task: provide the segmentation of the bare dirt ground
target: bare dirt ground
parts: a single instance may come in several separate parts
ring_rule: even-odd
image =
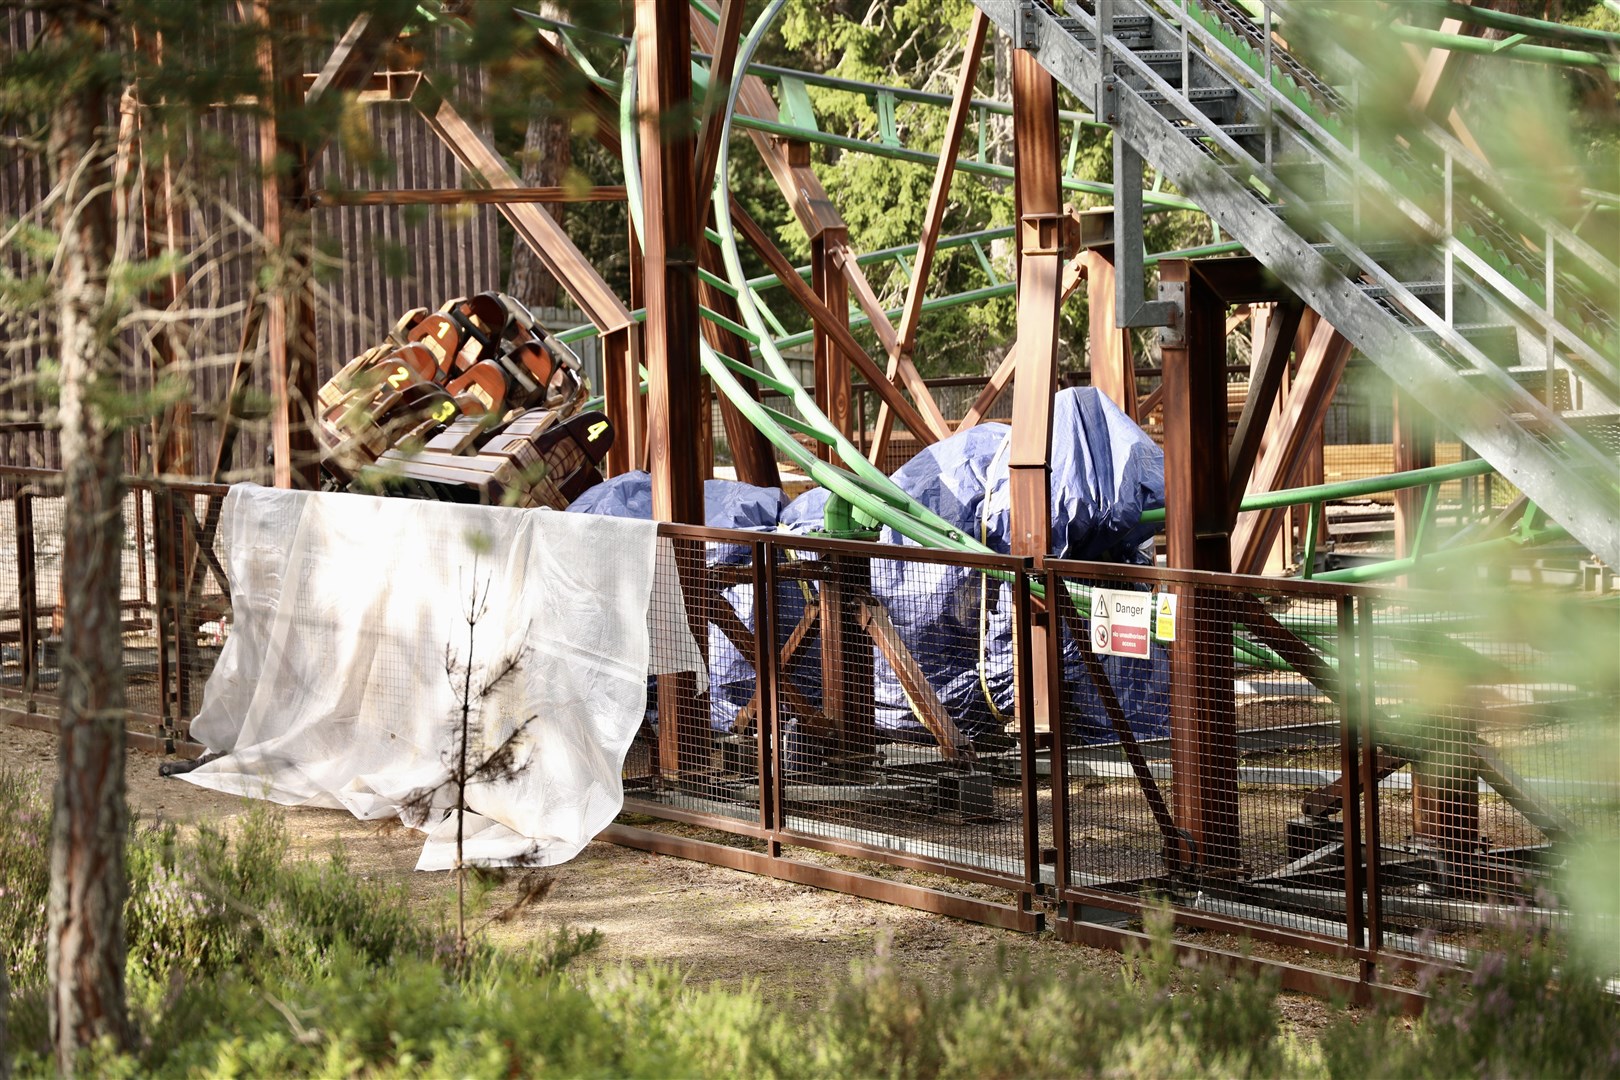
[[[1023,935],[735,871],[597,842],[555,872],[556,884],[546,900],[498,930],[502,940],[534,940],[564,926],[599,929],[605,939],[593,962],[599,965],[673,963],[693,985],[754,986],[769,1001],[804,1013],[821,1006],[835,982],[887,940],[890,962],[901,970],[943,988],[953,968],[997,961],[1008,969],[1021,963],[1081,970],[1098,977],[1117,977],[1122,961],[1117,953],[1065,944],[1051,934]],[[406,830],[382,831],[341,811],[297,808],[284,811],[297,852],[316,858],[339,846],[357,871],[401,884],[426,908],[438,911],[449,895],[448,874],[414,872],[422,837]],[[248,812],[252,801],[158,776],[159,757],[132,751],[127,770],[130,806],[138,817],[225,826]],[[57,768],[55,736],[0,724],[0,768],[33,773],[47,789]],[[1307,1040],[1332,1019],[1333,1010],[1313,999],[1283,994],[1278,1006],[1286,1027]]]

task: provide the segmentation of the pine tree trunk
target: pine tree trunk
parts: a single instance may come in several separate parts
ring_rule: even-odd
[[[114,256],[110,141],[101,130],[108,96],[107,75],[85,69],[68,74],[69,86],[52,113],[49,155],[65,194],[60,202],[58,263],[62,276],[59,306],[61,451],[65,478],[64,614],[59,755],[51,844],[48,955],[50,1027],[60,1070],[71,1073],[77,1051],[108,1035],[122,1046],[127,1034],[124,988],[125,948],[122,913],[126,890],[124,844],[127,825],[124,779],[124,694],[119,596],[122,547],[121,441],[115,415],[119,375],[108,307],[108,272]],[[93,58],[111,45],[104,30],[83,21],[62,31],[75,53]]]
[[[570,126],[566,117],[538,109],[529,120],[520,165],[521,182],[525,187],[560,186],[572,163]],[[513,247],[511,271],[506,290],[512,296],[532,308],[557,307],[561,294],[559,284],[527,245],[518,240]],[[546,208],[556,221],[563,221],[563,204],[550,204]]]

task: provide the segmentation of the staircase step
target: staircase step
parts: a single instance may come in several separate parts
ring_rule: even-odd
[[[1444,295],[1445,286],[1443,281],[1413,281],[1400,283],[1408,293],[1419,297]],[[1391,297],[1391,291],[1386,286],[1363,282],[1360,287],[1365,294],[1372,298],[1383,299]]]
[[[1179,68],[1181,63],[1181,54],[1179,50],[1142,49],[1133,51],[1134,56],[1155,67],[1172,67]],[[1124,67],[1124,63],[1116,63],[1116,70]]]
[[[1184,101],[1205,114],[1214,117],[1216,113],[1236,103],[1238,96],[1236,90],[1230,87],[1191,88],[1183,93]],[[1142,100],[1160,112],[1180,116],[1182,102],[1175,99],[1167,100],[1164,94],[1151,90],[1141,91]]]
[[[1547,373],[1545,367],[1513,366],[1504,369],[1517,385],[1531,392],[1540,400],[1546,402]],[[1567,413],[1573,404],[1569,374],[1567,370],[1555,369],[1554,375],[1553,398],[1549,406],[1559,413]],[[1483,372],[1467,371],[1460,374],[1466,379],[1483,379]]]
[[[1239,124],[1218,124],[1219,130],[1233,138],[1252,137],[1262,135],[1265,130],[1265,125],[1243,123]],[[1194,126],[1186,126],[1177,128],[1189,137],[1199,138],[1208,136],[1203,128]]]
[[[1495,323],[1458,323],[1452,328],[1459,334],[1505,368],[1516,367],[1519,358],[1517,329],[1513,324]],[[1413,325],[1409,332],[1417,339],[1431,346],[1442,347],[1438,333],[1428,327]]]
[[[1620,457],[1620,413],[1604,411],[1569,411],[1564,413],[1562,419],[1587,441],[1609,454]]]

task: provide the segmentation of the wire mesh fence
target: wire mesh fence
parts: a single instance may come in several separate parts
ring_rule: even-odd
[[[1506,920],[1564,921],[1573,862],[1620,846],[1620,779],[1613,770],[1616,622],[1612,598],[1508,587],[1440,594],[1103,564],[966,555],[782,533],[661,526],[679,588],[655,589],[651,627],[687,627],[703,653],[704,671],[650,679],[645,719],[623,765],[627,810],[649,825],[611,833],[620,841],[1028,930],[1050,909],[1060,932],[1090,941],[1095,930],[1134,926],[1148,904],[1170,903],[1184,924],[1281,942],[1326,965],[1358,961],[1367,980],[1384,964],[1466,962],[1469,948]],[[195,753],[186,730],[231,630],[231,586],[219,515],[226,488],[136,483],[126,501],[122,596],[130,731],[149,748]],[[56,474],[13,470],[0,509],[0,703],[8,719],[48,726],[56,715],[61,670],[63,501]]]

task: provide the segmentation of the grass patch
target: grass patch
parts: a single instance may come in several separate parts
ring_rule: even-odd
[[[957,971],[943,989],[899,971],[880,948],[829,990],[823,1007],[805,1020],[764,1003],[754,991],[695,987],[670,968],[580,973],[570,962],[596,946],[596,935],[566,931],[524,950],[477,943],[460,965],[445,908],[423,911],[401,889],[360,878],[337,853],[320,860],[293,859],[281,814],[260,809],[229,836],[209,827],[136,826],[130,841],[129,1002],[140,1045],[125,1053],[98,1047],[79,1071],[105,1076],[800,1076],[947,1077],[1090,1076],[1591,1076],[1620,1072],[1620,1031],[1612,999],[1592,972],[1550,942],[1505,926],[1499,950],[1465,979],[1434,987],[1435,1004],[1417,1024],[1394,1016],[1346,1013],[1311,1045],[1283,1031],[1270,979],[1226,974],[1176,960],[1163,919],[1149,953],[1123,959],[1117,979],[1029,965],[1008,970],[1000,956]],[[43,973],[47,808],[34,779],[0,773],[0,862],[6,894],[0,905],[0,948],[13,988],[7,1053],[17,1076],[49,1075]]]

